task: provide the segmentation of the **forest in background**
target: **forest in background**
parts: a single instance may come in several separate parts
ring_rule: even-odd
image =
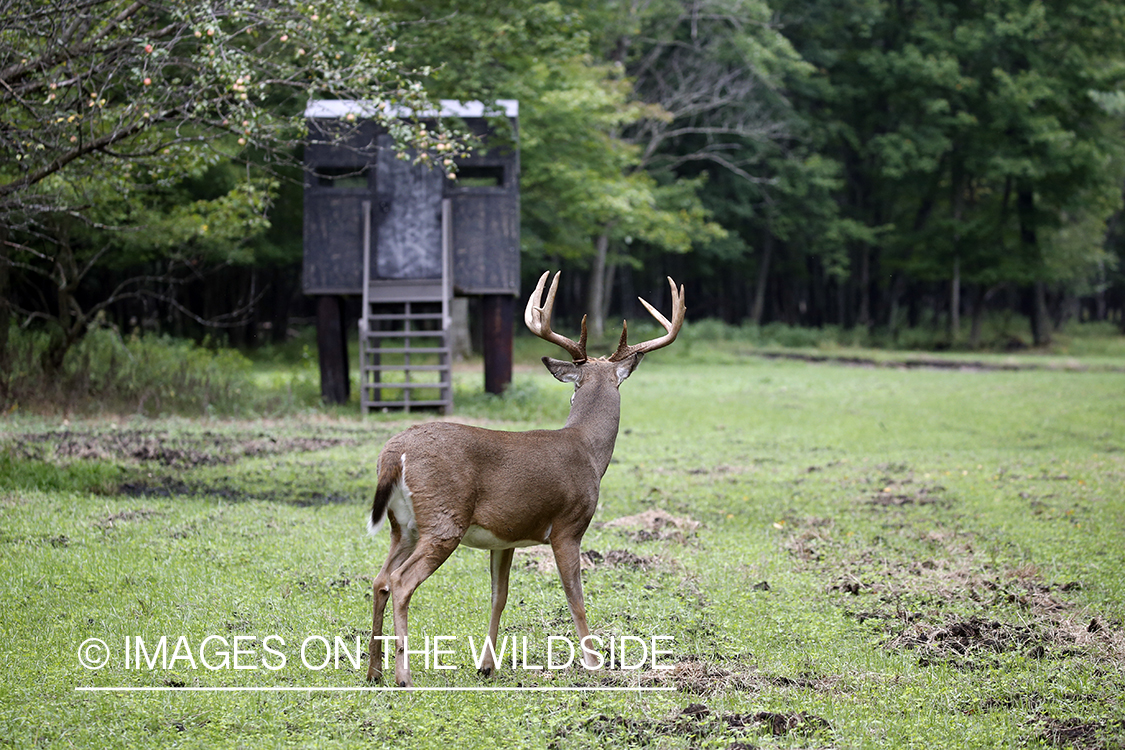
[[[634,317],[637,293],[661,306],[665,274],[684,282],[693,320],[866,329],[892,342],[909,329],[941,330],[929,342],[958,348],[1043,346],[1069,320],[1108,320],[1125,327],[1125,232],[1121,211],[1125,174],[1125,7],[1113,2],[884,2],[873,0],[663,0],[619,2],[457,0],[176,4],[62,0],[9,0],[0,7],[0,365],[22,331],[41,333],[43,371],[49,374],[92,325],[245,345],[284,340],[312,307],[300,292],[301,235],[300,115],[307,97],[372,99],[423,108],[434,99],[519,99],[524,287],[545,268],[564,268],[558,313],[573,322],[586,313],[598,338],[611,314]],[[436,163],[463,146],[454,134],[387,119],[401,141]],[[1027,320],[1028,336],[989,341],[983,325],[990,313]]]

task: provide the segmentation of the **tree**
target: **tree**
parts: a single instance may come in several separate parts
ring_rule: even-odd
[[[817,165],[797,136],[803,129],[788,99],[785,89],[811,72],[776,25],[768,4],[759,0],[666,0],[642,3],[607,3],[597,6],[604,22],[595,44],[612,63],[622,66],[635,81],[636,96],[663,116],[643,118],[624,132],[642,151],[637,166],[665,183],[705,177],[700,189],[706,205],[732,234],[718,241],[697,243],[696,251],[726,265],[743,266],[757,254],[760,288],[770,265],[774,238],[784,222],[776,213],[784,192],[792,196],[800,164]],[[705,272],[694,274],[710,285]],[[760,293],[755,308],[760,318]]]
[[[1064,3],[1017,0],[991,4],[918,2],[906,4],[855,0],[844,3],[780,3],[790,39],[820,73],[800,99],[800,107],[822,131],[826,152],[844,165],[845,188],[839,196],[846,215],[880,232],[878,240],[853,246],[859,322],[889,321],[908,279],[947,283],[950,332],[956,340],[963,283],[970,284],[975,339],[984,297],[1000,283],[1027,287],[1036,343],[1047,343],[1046,287],[1086,273],[1097,265],[1100,243],[1094,240],[1118,200],[1121,170],[1120,133],[1110,127],[1088,92],[1116,90],[1122,79],[1123,8],[1098,1]],[[871,301],[882,298],[882,315],[873,314]],[[890,286],[874,281],[879,277],[896,279]]]
[[[593,57],[589,43],[600,17],[569,4],[523,0],[496,8],[494,4],[443,0],[431,2],[381,2],[376,6],[392,26],[398,43],[412,64],[434,69],[426,84],[433,95],[462,99],[514,98],[520,100],[521,198],[523,249],[527,256],[592,267],[585,297],[593,335],[600,338],[605,314],[603,287],[609,246],[651,245],[679,253],[723,234],[709,218],[697,195],[701,182],[659,179],[645,169],[643,148],[625,136],[638,123],[669,119],[669,113],[634,96],[633,82],[621,67]]]
[[[269,171],[278,164],[293,163],[304,134],[303,105],[309,96],[370,101],[375,105],[355,115],[377,118],[406,146],[429,159],[450,143],[443,131],[425,130],[399,118],[393,104],[424,111],[430,103],[417,79],[395,61],[383,26],[344,0],[325,0],[314,5],[294,1],[226,0],[198,3],[115,0],[8,0],[0,4],[0,237],[0,283],[17,286],[22,302],[13,304],[13,287],[0,287],[0,358],[6,357],[10,313],[53,321],[57,336],[49,357],[54,365],[98,312],[125,298],[159,294],[158,287],[180,282],[206,260],[228,260],[247,246],[239,241],[267,227],[263,214],[277,186]],[[166,266],[116,285],[106,296],[80,305],[79,289],[96,268],[142,263]],[[226,182],[227,189],[181,203],[184,181],[212,179],[230,162],[243,163],[242,179]]]

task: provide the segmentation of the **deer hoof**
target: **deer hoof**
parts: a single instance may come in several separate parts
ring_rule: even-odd
[[[478,670],[478,674],[485,678],[490,678],[493,673],[493,667],[483,667]]]

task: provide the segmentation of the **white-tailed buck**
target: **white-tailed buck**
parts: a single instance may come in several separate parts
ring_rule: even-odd
[[[399,687],[412,685],[405,654],[410,599],[417,587],[439,567],[460,544],[490,551],[491,589],[490,643],[496,644],[501,614],[506,603],[510,569],[515,548],[550,543],[580,643],[589,635],[580,577],[580,544],[597,506],[601,478],[609,465],[619,427],[620,401],[618,387],[634,371],[645,353],[672,344],[682,326],[685,312],[683,293],[670,278],[673,310],[671,322],[642,299],[642,303],[666,330],[665,336],[630,346],[624,327],[617,350],[607,358],[587,358],[585,318],[578,343],[551,330],[551,315],[558,284],[556,272],[544,304],[540,305],[548,273],[543,274],[527,305],[524,320],[534,334],[567,350],[572,362],[543,357],[545,366],[558,380],[576,385],[567,422],[562,429],[506,432],[438,422],[414,426],[388,440],[378,459],[378,483],[371,511],[370,526],[375,530],[385,514],[390,524],[391,541],[388,556],[374,582],[372,639],[369,648],[368,680],[381,679],[383,663],[382,624],[388,597],[392,597],[396,648],[395,679]],[[481,671],[488,676],[496,669],[492,649],[486,649]],[[593,668],[593,654],[582,651],[585,663]]]

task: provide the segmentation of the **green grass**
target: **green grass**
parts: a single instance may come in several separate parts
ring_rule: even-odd
[[[925,747],[1120,747],[1125,741],[1125,375],[1106,371],[973,371],[850,367],[748,358],[738,344],[697,343],[650,356],[622,389],[622,429],[595,520],[582,545],[603,558],[583,575],[590,622],[600,636],[672,635],[674,672],[542,673],[504,667],[492,682],[477,677],[464,644],[485,633],[488,604],[487,554],[462,548],[420,588],[411,605],[412,635],[455,635],[457,670],[413,669],[419,687],[667,685],[671,693],[83,693],[76,686],[362,687],[364,666],[311,670],[300,663],[300,644],[311,636],[365,640],[370,623],[370,583],[387,549],[387,531],[372,540],[364,532],[375,457],[384,440],[407,423],[394,414],[362,419],[318,414],[272,421],[57,421],[10,417],[0,428],[0,743],[17,746],[538,747]],[[509,397],[479,394],[479,374],[458,375],[459,415],[504,429],[560,426],[570,392],[544,372],[519,371]],[[558,577],[521,552],[501,635],[529,639],[529,660],[543,663],[547,635],[572,635]],[[199,643],[209,635],[254,637],[256,669],[125,669],[120,660],[125,636]],[[655,508],[702,523],[696,531],[620,529],[603,522]],[[116,660],[94,672],[79,666],[78,645],[95,636],[111,644]],[[261,667],[266,634],[284,639],[287,665],[277,671]]]

